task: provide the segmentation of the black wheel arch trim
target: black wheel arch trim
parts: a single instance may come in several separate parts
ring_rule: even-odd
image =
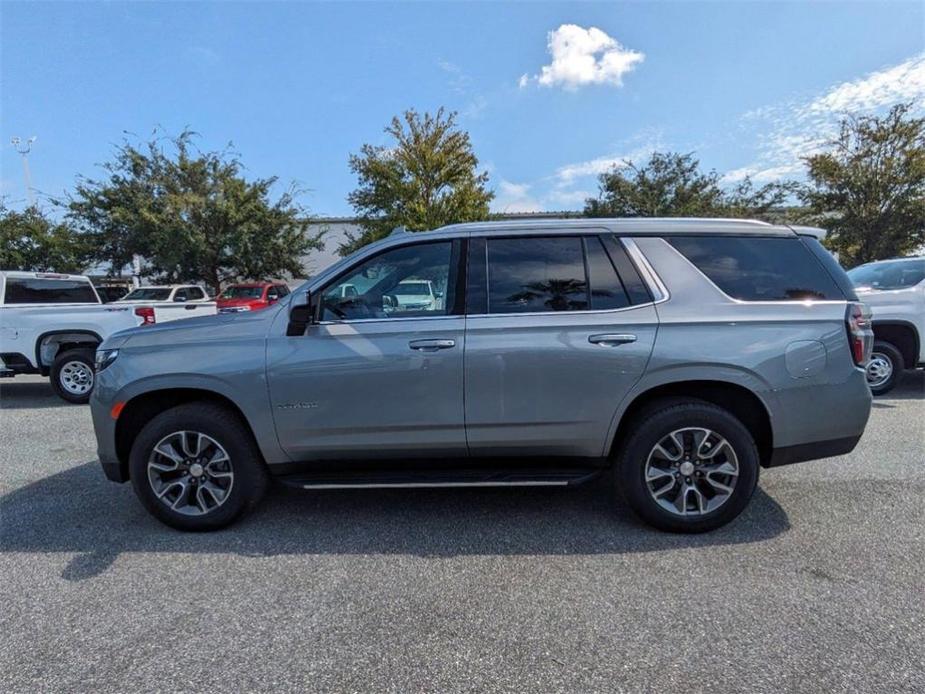
[[[877,320],[875,317],[872,321],[872,326],[874,330],[874,336],[875,340],[880,339],[887,342],[890,341],[876,336],[876,327],[892,326],[905,328],[911,331],[913,342],[913,359],[906,366],[910,368],[919,361],[919,356],[921,352],[921,339],[916,325],[910,321],[898,319],[891,319]],[[901,352],[900,346],[894,345]]]
[[[77,334],[90,336],[94,338],[97,346],[103,342],[103,338],[99,334],[94,331],[85,329],[76,329],[70,330],[64,329],[62,330],[56,330],[48,331],[39,335],[36,339],[35,348],[35,356],[37,368],[45,373],[50,368],[51,364],[43,365],[41,357],[41,345],[46,338],[56,335]]]

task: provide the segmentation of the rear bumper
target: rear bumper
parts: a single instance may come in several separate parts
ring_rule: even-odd
[[[770,457],[765,466],[769,468],[847,454],[855,448],[861,437],[860,434],[855,436],[776,448],[772,452]]]

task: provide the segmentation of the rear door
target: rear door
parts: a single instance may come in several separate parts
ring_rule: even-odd
[[[470,240],[465,367],[466,387],[466,426],[468,446],[472,455],[534,454],[541,455],[601,456],[612,417],[622,399],[643,373],[654,344],[658,321],[652,298],[622,245],[610,235],[582,234],[533,235],[504,238],[474,238]]]

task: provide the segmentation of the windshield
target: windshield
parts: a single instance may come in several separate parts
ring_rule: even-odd
[[[395,289],[394,293],[398,295],[430,295],[430,289],[428,284],[424,282],[401,282]]]
[[[124,301],[140,300],[149,301],[166,301],[170,297],[171,288],[156,288],[147,287],[135,289],[121,299]]]
[[[901,289],[914,286],[925,280],[925,258],[912,260],[883,261],[860,266],[851,270],[847,273],[853,284],[857,287],[868,287],[879,290]]]
[[[250,298],[260,298],[262,295],[263,287],[255,286],[230,286],[225,289],[219,297],[223,299]]]

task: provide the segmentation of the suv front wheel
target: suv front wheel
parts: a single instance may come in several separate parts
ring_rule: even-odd
[[[214,530],[227,526],[259,501],[267,488],[268,477],[263,461],[247,426],[235,412],[214,403],[196,402],[174,407],[154,417],[139,433],[132,446],[129,462],[130,475],[135,492],[147,510],[164,523],[179,530],[196,531]]]
[[[628,504],[637,515],[654,527],[671,532],[695,533],[712,530],[729,522],[741,513],[752,496],[758,480],[759,458],[754,440],[747,428],[728,411],[706,402],[692,400],[672,403],[649,410],[635,421],[616,462],[617,484]]]

